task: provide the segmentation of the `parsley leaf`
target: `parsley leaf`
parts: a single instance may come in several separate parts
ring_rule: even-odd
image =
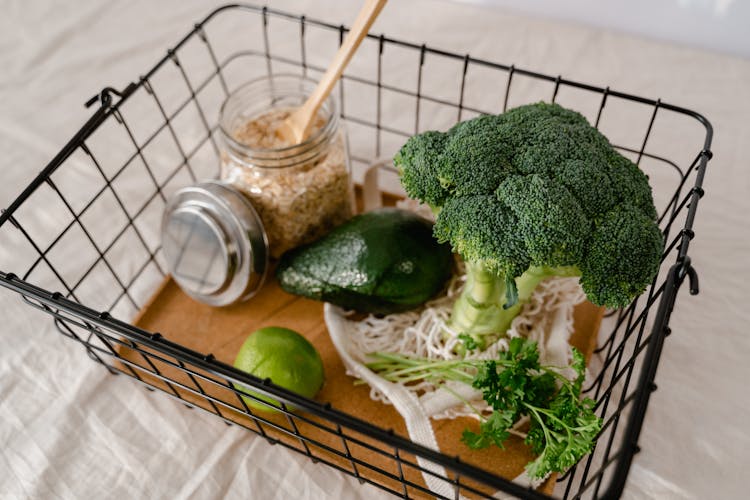
[[[514,337],[510,342],[509,349],[498,357],[503,370],[498,370],[496,361],[484,361],[472,385],[483,392],[483,398],[495,411],[480,425],[480,435],[484,439],[464,433],[463,442],[473,449],[501,442],[508,438],[510,429],[521,415],[530,416],[530,427],[525,441],[538,456],[534,461],[527,465],[527,472],[531,477],[542,478],[551,472],[564,472],[592,449],[597,435],[601,427],[601,420],[593,412],[594,402],[588,398],[581,400],[580,395],[585,373],[585,359],[578,350],[573,349],[573,360],[571,366],[576,373],[576,378],[571,382],[552,368],[540,365],[537,343]]]

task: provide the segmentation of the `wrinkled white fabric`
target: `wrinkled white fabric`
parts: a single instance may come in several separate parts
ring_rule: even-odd
[[[750,292],[746,260],[750,250],[750,176],[747,169],[750,145],[750,61],[579,26],[435,0],[391,0],[372,31],[553,74],[686,106],[705,114],[715,127],[714,157],[709,166],[690,252],[701,280],[701,295],[693,298],[682,290],[671,323],[674,334],[667,339],[641,437],[642,452],[636,456],[625,492],[626,498],[744,498],[746,491],[740,479],[750,459],[750,438],[745,421],[750,409],[745,387],[748,375],[750,308],[743,306]],[[21,302],[15,294],[0,289],[0,498],[377,498],[381,491],[285,450],[158,395],[151,394],[122,377],[109,376],[76,345],[58,336],[49,320]],[[90,114],[81,104],[107,84],[117,87],[137,78],[216,3],[196,0],[36,2],[9,0],[0,3],[0,207],[5,207],[73,134]],[[358,2],[273,0],[272,6],[339,24],[352,22]],[[673,124],[659,116],[649,148],[688,164],[700,131],[668,133]],[[607,134],[639,144],[649,117],[649,108],[633,115],[610,101],[616,117],[605,125]],[[505,80],[495,81],[479,70],[467,80],[468,106],[478,97],[500,104]],[[0,242],[0,270],[17,272],[28,265],[28,255],[14,251],[5,239]],[[416,62],[394,49],[384,71],[416,80]],[[513,96],[522,99],[548,99],[552,88],[516,78]],[[456,98],[457,81],[429,78],[432,60],[426,59],[424,89]],[[41,205],[26,218],[55,220],[56,210]],[[398,122],[400,101],[394,99],[384,111],[384,119]],[[70,182],[85,182],[89,173],[82,167],[69,167]],[[579,94],[561,89],[558,101],[574,105]],[[309,46],[310,56],[324,62],[331,50]],[[372,58],[353,61],[353,70],[372,71]],[[425,105],[423,121],[444,127],[435,115]],[[660,193],[668,180],[656,175],[650,181]],[[356,144],[358,130],[349,133]]]

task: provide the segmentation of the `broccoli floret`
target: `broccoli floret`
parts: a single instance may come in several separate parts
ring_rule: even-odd
[[[536,174],[513,176],[501,184],[495,194],[516,216],[519,222],[516,230],[521,234],[533,266],[562,266],[575,265],[581,260],[585,247],[585,238],[590,232],[591,223],[581,208],[578,201],[565,186],[552,179]]]
[[[403,146],[394,159],[394,163],[399,169],[399,173],[408,195],[413,198],[418,199],[434,207],[440,207],[450,195],[449,191],[441,185],[437,169],[441,162],[439,161],[448,138],[447,134],[435,131],[429,131],[419,135],[419,140],[410,140]],[[404,165],[408,165],[408,168],[399,168]]]
[[[554,104],[539,103],[516,108],[499,115],[484,115],[458,124],[445,133],[432,131],[411,137],[394,159],[408,195],[431,205],[437,216],[434,232],[439,241],[449,242],[467,263],[467,284],[455,304],[449,327],[472,337],[481,347],[489,337],[502,336],[539,283],[550,276],[578,276],[589,299],[596,304],[621,308],[646,288],[658,271],[664,239],[656,223],[656,212],[647,176],[632,162],[617,152],[602,134],[589,124],[582,115]]]
[[[516,231],[519,222],[516,216],[495,195],[474,195],[450,198],[442,208],[434,227],[434,234],[440,242],[450,242],[455,250],[468,261],[481,261],[486,268],[496,274],[520,275],[531,263],[521,233]],[[467,219],[475,222],[471,224],[466,224]],[[504,238],[498,238],[498,234],[503,234]]]
[[[486,115],[475,119],[459,123],[450,130],[437,169],[441,185],[454,196],[492,193],[494,189],[505,177],[513,172],[510,162],[508,145],[503,141],[494,116]],[[472,164],[472,168],[465,167]]]
[[[590,236],[589,249],[581,263],[581,284],[584,291],[592,302],[613,307],[625,307],[635,295],[639,295],[658,271],[663,244],[662,233],[652,219],[639,208],[632,204],[625,202],[607,213]]]

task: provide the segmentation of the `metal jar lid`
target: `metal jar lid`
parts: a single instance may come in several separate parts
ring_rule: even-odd
[[[248,199],[237,190],[221,182],[207,181],[178,190],[167,204],[162,221],[162,247],[170,274],[183,291],[196,300],[214,306],[224,306],[250,298],[262,286],[268,266],[268,240],[260,217]]]

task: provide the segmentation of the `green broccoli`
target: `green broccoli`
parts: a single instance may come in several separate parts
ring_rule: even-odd
[[[454,307],[449,326],[483,348],[487,339],[503,335],[539,283],[550,276],[578,276],[586,295],[595,304],[622,308],[644,290],[658,271],[664,238],[656,222],[657,215],[647,177],[636,165],[618,153],[601,134],[578,113],[554,104],[538,103],[513,109],[499,115],[485,115],[457,124],[447,132],[430,131],[411,137],[393,159],[408,195],[430,205],[437,216],[433,232],[440,242],[449,242],[466,262],[467,282]]]

